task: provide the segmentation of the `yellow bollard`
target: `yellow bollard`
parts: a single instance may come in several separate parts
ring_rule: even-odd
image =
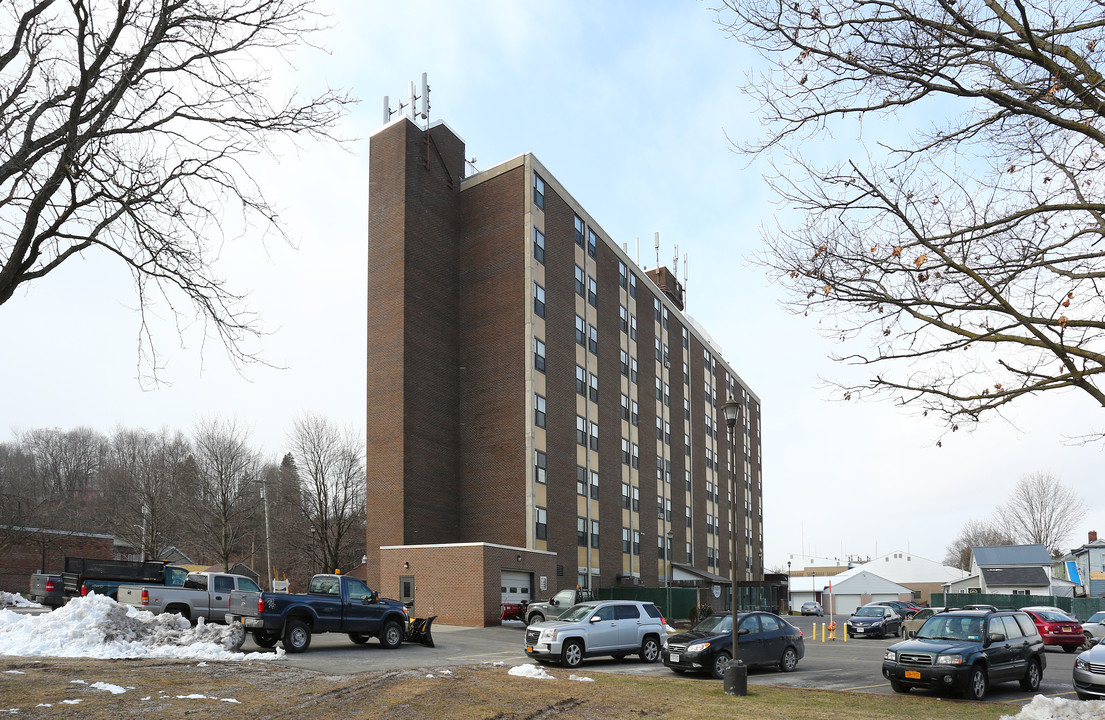
[[[848,639],[848,635],[847,628],[846,626],[845,629],[844,642],[847,643]]]
[[[825,624],[824,622],[820,625],[822,625],[821,632],[821,642],[824,643],[825,641]]]

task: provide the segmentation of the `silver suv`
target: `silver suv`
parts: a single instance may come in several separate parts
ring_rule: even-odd
[[[665,635],[663,616],[653,603],[625,600],[585,601],[572,607],[557,619],[531,625],[526,629],[525,650],[527,655],[543,662],[558,661],[568,668],[576,668],[585,657],[609,655],[619,660],[630,654],[638,654],[644,663],[655,663],[660,659],[662,639]]]

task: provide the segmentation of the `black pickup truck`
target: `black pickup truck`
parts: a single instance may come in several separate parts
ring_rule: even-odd
[[[150,585],[182,586],[188,573],[186,569],[160,561],[148,562],[65,557],[63,573],[35,573],[30,580],[30,594],[32,601],[53,607],[64,605],[71,597],[84,596],[91,592],[117,599],[118,586],[135,584]]]
[[[227,623],[241,623],[260,647],[272,647],[280,640],[287,653],[298,653],[307,650],[313,633],[346,632],[354,643],[365,644],[372,637],[378,637],[385,648],[397,648],[405,638],[410,624],[406,607],[399,601],[383,598],[358,579],[340,575],[320,574],[312,577],[306,594],[236,591],[231,592],[229,611],[225,618]]]

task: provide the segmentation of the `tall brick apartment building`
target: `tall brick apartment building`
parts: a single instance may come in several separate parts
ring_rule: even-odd
[[[728,434],[720,408],[729,396],[745,403],[737,429],[738,581],[762,579],[761,405],[705,334],[683,311],[683,289],[667,267],[643,271],[535,157],[527,153],[466,178],[463,141],[442,122],[425,129],[400,116],[371,136],[368,277],[368,581],[386,594],[414,600],[416,615],[436,614],[441,622],[478,625],[498,622],[500,595],[546,597],[567,586],[664,585],[675,565],[729,578]]]

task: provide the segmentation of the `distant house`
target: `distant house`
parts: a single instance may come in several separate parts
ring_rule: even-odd
[[[1087,543],[1078,548],[1073,549],[1065,559],[1064,567],[1068,579],[1078,584],[1088,596],[1095,597],[1105,596],[1105,540],[1099,540],[1096,531],[1089,531]]]
[[[1069,597],[1074,595],[1075,582],[1051,577],[1052,558],[1043,544],[996,546],[980,546],[971,548],[972,555],[970,576],[946,585],[948,593],[976,593],[1002,595],[1035,595]]]
[[[913,592],[908,587],[891,581],[866,570],[861,570],[846,577],[838,576],[824,579],[825,586],[822,603],[826,614],[843,615],[851,615],[856,608],[869,603],[879,601],[910,600]]]
[[[839,573],[834,579],[834,584],[863,572],[869,572],[905,587],[910,591],[911,596],[904,599],[928,604],[932,592],[941,592],[945,584],[964,578],[968,574],[957,568],[947,566],[906,551],[897,550]]]

